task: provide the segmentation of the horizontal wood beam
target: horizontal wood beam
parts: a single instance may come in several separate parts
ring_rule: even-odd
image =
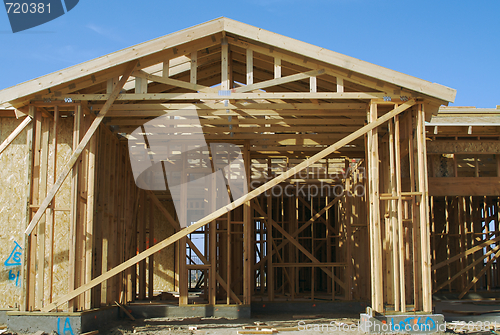
[[[363,114],[358,110],[355,111],[347,109],[345,110],[228,110],[230,111],[222,110],[215,110],[209,111],[205,110],[197,111],[199,117],[227,117],[232,116],[237,117],[241,116],[246,117],[260,117],[264,116],[279,117],[288,116],[303,117],[301,116],[309,117],[313,114],[318,117],[325,116],[329,117],[334,116],[342,116],[348,113],[359,117]],[[109,118],[131,118],[133,117],[148,118],[156,117],[165,115],[168,111],[156,110],[119,110],[117,111],[110,111],[107,116]]]
[[[261,186],[253,190],[227,205],[211,213],[190,226],[185,228],[115,267],[65,295],[56,299],[51,303],[42,308],[42,312],[48,312],[90,289],[96,286],[161,250],[172,244],[225,214],[240,206],[246,202],[250,201],[283,181],[295,175],[321,159],[327,156],[379,126],[416,104],[416,101],[412,99],[382,116],[375,121],[370,123],[353,133],[292,168]]]
[[[432,141],[427,141],[426,145],[428,154],[436,153],[437,154],[496,154],[500,153],[500,141],[496,140],[472,140],[468,141],[462,140],[434,140]]]
[[[109,111],[114,111],[125,110],[129,111],[136,110],[140,111],[145,110],[175,110],[184,109],[207,110],[216,110],[220,111],[233,110],[249,110],[253,109],[274,111],[279,110],[361,110],[364,112],[366,109],[367,103],[337,102],[332,103],[253,103],[228,103],[227,106],[223,103],[201,103],[197,104],[189,103],[155,103],[121,104],[114,104]],[[98,110],[104,106],[100,102],[92,105],[94,109]]]
[[[217,127],[207,124],[202,127],[173,127],[169,129],[169,131],[173,139],[180,134],[212,134],[222,134],[226,133],[231,136],[238,134],[253,134],[274,133],[289,133],[292,135],[296,135],[296,133],[304,133],[315,132],[313,135],[324,134],[349,134],[361,127],[340,125],[334,126],[303,126],[305,127],[291,125],[287,126],[283,125],[274,125],[270,127],[266,127],[263,125],[248,127],[232,126],[234,127]],[[134,126],[132,127],[120,127],[119,132],[131,133],[137,128]],[[162,136],[170,136],[166,134],[164,135],[157,135],[156,139]]]
[[[314,125],[318,126],[347,125],[364,125],[364,118],[312,118],[308,119],[302,118],[291,118],[269,119],[241,118],[235,117],[230,120],[228,118],[224,119],[210,119],[200,118],[199,120],[201,125],[212,125],[216,126],[221,125],[232,125],[236,126],[243,125],[277,125],[281,126],[294,125]],[[145,119],[121,119],[117,120],[109,119],[105,123],[109,125],[126,126],[140,126],[149,120]],[[167,125],[192,125],[192,120],[174,119],[176,120],[169,120]]]
[[[319,99],[323,100],[328,99],[344,99],[348,100],[361,99],[381,99],[387,94],[376,92],[310,92],[273,92],[251,93],[232,93],[229,90],[227,96],[219,93],[148,93],[144,94],[126,93],[120,94],[116,100],[121,101],[136,101],[159,100],[250,100],[273,99],[291,99],[295,100],[314,99]],[[109,94],[67,94],[59,98],[53,98],[56,100],[70,99],[73,101],[104,101],[109,99]]]
[[[500,177],[433,177],[429,178],[429,196],[500,196]]]

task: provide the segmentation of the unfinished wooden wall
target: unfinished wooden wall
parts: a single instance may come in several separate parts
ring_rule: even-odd
[[[312,166],[302,173],[281,184],[257,198],[252,204],[253,222],[252,229],[254,233],[252,239],[255,246],[255,255],[253,295],[255,300],[275,301],[356,299],[365,300],[369,298],[367,267],[359,265],[368,261],[366,208],[365,197],[366,182],[363,161],[356,160],[352,162],[342,159],[325,159]],[[252,160],[253,182],[258,183],[280,174],[301,161],[301,159],[282,159]]]
[[[471,290],[475,292],[479,290],[491,291],[500,287],[500,271],[498,259],[500,255],[498,242],[500,216],[499,212],[500,206],[500,198],[493,196],[447,196],[445,197],[432,197],[431,202],[432,231],[433,261],[433,286],[434,292],[455,292],[462,296]],[[483,243],[484,247],[480,247]],[[450,262],[446,260],[454,260]]]
[[[1,156],[3,185],[0,195],[4,205],[0,211],[3,266],[0,288],[5,293],[1,302],[3,307],[13,307],[17,305],[28,310],[36,310],[112,268],[173,233],[173,228],[146,192],[137,190],[133,177],[126,144],[120,141],[106,126],[102,125],[82,153],[72,173],[68,176],[36,228],[29,238],[24,239],[24,229],[54,183],[69,157],[91,124],[94,116],[85,106],[74,104],[64,106],[64,110],[46,104],[42,107],[31,106],[30,110],[33,120],[22,133]],[[152,298],[155,291],[174,291],[174,247],[164,250],[134,268],[114,277],[91,291],[82,294],[68,303],[62,310],[79,310],[113,304],[116,300],[123,303],[142,297],[147,287],[148,298]],[[1,118],[1,139],[6,138],[21,121],[13,118]],[[173,213],[173,205],[164,201],[163,205]],[[24,274],[21,264],[23,260],[25,265]],[[22,215],[29,212],[29,218]]]
[[[0,308],[5,308],[14,307],[20,303],[21,289],[21,270],[20,257],[24,227],[23,215],[25,208],[25,189],[26,167],[28,163],[26,160],[26,131],[23,131],[17,138],[0,156],[0,177],[1,181],[0,194],[0,259],[1,263],[0,282]],[[23,120],[12,117],[0,118],[0,143],[4,141]]]
[[[270,191],[252,201],[248,218],[241,206],[191,235],[204,237],[203,250],[198,250],[187,240],[165,249],[71,301],[63,310],[78,310],[139,300],[151,300],[161,292],[180,291],[183,303],[240,304],[244,298],[244,222],[250,222],[250,241],[253,246],[250,286],[253,300],[275,301],[328,299],[367,300],[374,295],[373,268],[382,273],[382,289],[378,291],[385,309],[406,310],[424,310],[426,305],[422,291],[432,289],[424,281],[425,246],[430,222],[432,230],[432,265],[447,263],[432,270],[433,291],[443,289],[454,292],[497,288],[500,278],[496,258],[500,255],[497,244],[499,227],[498,196],[433,195],[427,207],[427,186],[423,177],[429,169],[432,178],[498,178],[500,167],[498,155],[457,156],[451,162],[448,157],[434,152],[427,164],[425,153],[424,106],[418,105],[367,135],[367,157],[363,160],[323,159],[281,185],[281,194]],[[27,198],[26,175],[31,172],[28,213],[34,214],[67,159],[89,127],[95,115],[83,106],[74,104],[61,111],[57,107],[31,108],[33,122],[1,156],[5,184],[0,195],[6,205],[0,207],[2,249],[4,268],[0,289],[4,291],[3,307],[21,304],[25,296],[27,309],[35,310],[137,254],[174,233],[175,207],[167,194],[139,190],[134,183],[126,144],[102,124],[28,241],[18,243],[26,264],[26,288],[16,288],[17,274],[11,264],[16,238],[22,241],[27,219],[21,216]],[[281,158],[252,159],[253,188],[300,163],[302,158]],[[327,180],[330,188],[341,186],[345,192],[338,197],[331,193],[300,194],[296,185],[319,185],[321,180]],[[21,121],[11,118],[2,118],[0,139],[5,138]],[[187,299],[187,285],[197,286],[201,292],[197,299]],[[380,240],[370,237],[377,220]],[[200,211],[200,204],[186,204],[187,211]],[[381,257],[377,259],[372,247],[380,246]],[[371,105],[369,117],[377,114],[377,109]],[[10,223],[17,220],[17,228],[7,229]],[[180,252],[186,242],[186,256]]]
[[[427,195],[425,143],[424,106],[417,105],[390,121],[378,130],[379,144],[378,153],[373,149],[377,139],[372,139],[367,151],[372,157],[372,164],[369,173],[376,178],[380,170],[378,190],[374,188],[377,182],[370,183],[370,202],[375,201],[374,206],[379,202],[381,208],[373,213],[371,218],[373,231],[380,230],[380,238],[372,232],[372,248],[380,248],[379,256],[375,250],[371,260],[372,276],[380,275],[380,279],[372,279],[372,294],[378,297],[375,310],[390,309],[403,312],[410,310],[431,312],[432,306],[431,300],[429,230]],[[377,107],[372,107],[370,113],[377,113]],[[372,166],[377,160],[376,169]],[[376,289],[377,283],[382,287]]]
[[[1,211],[1,234],[3,251],[2,262],[6,270],[5,279],[0,282],[4,290],[0,304],[4,307],[15,307],[23,304],[23,297],[28,298],[31,309],[41,308],[43,300],[48,301],[66,293],[68,288],[70,200],[70,179],[66,180],[36,232],[32,234],[31,241],[24,240],[24,229],[26,225],[26,212],[31,213],[37,210],[39,202],[43,200],[48,189],[54,182],[55,178],[62,168],[61,162],[65,162],[71,153],[73,124],[73,118],[66,116],[55,121],[53,116],[40,110],[33,110],[33,120],[13,143],[1,155],[2,186],[1,190],[2,202],[5,206]],[[21,123],[22,119],[2,118],[0,122],[2,140],[12,132],[11,128]],[[41,269],[38,275],[33,272],[24,274],[29,280],[28,285],[23,288],[23,271],[20,262],[26,256],[32,266]],[[31,243],[34,247],[30,249],[26,248],[25,242]],[[28,173],[32,175],[32,182],[27,184]],[[25,293],[31,289],[31,296]],[[28,144],[32,145],[30,154]],[[26,255],[26,250],[30,250],[30,254]],[[54,243],[61,240],[64,243]]]

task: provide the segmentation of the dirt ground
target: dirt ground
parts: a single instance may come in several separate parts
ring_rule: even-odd
[[[185,334],[213,334],[230,335],[239,333],[244,335],[244,331],[255,330],[256,326],[260,330],[275,330],[274,334],[342,334],[366,334],[358,327],[359,317],[345,318],[337,318],[332,315],[321,315],[306,318],[292,315],[282,315],[258,316],[250,319],[233,319],[209,317],[205,318],[152,318],[133,321],[125,320],[111,324],[101,330],[99,334],[119,335],[124,334],[148,334],[153,335],[172,334],[176,335]],[[480,335],[500,335],[499,329],[493,330],[477,329],[461,326],[451,323],[447,327],[446,334]],[[437,335],[446,333],[433,333]]]
[[[287,314],[285,315],[268,315],[256,316],[249,319],[234,319],[211,317],[199,318],[154,318],[138,319],[134,321],[127,319],[116,320],[104,325],[99,330],[99,334],[119,335],[126,334],[143,334],[156,335],[171,334],[175,335],[188,334],[192,335],[217,334],[225,335],[240,334],[250,334],[252,330],[268,330],[267,333],[282,334],[356,334],[365,334],[359,326],[359,317],[348,317],[340,318],[333,315],[313,315],[306,317]],[[446,333],[451,334],[478,335],[500,335],[500,328],[488,330],[484,328],[469,328],[464,321],[463,325],[451,323],[447,325]],[[3,335],[15,335],[17,334],[6,331]],[[19,334],[16,335],[33,335],[34,334]],[[54,331],[51,335],[58,335]]]
[[[257,326],[259,330],[272,329],[277,329],[276,334],[295,334],[302,333],[309,334],[334,333],[347,332],[355,334],[361,334],[357,327],[359,319],[349,318],[343,318],[319,317],[303,319],[299,317],[291,319],[290,315],[278,316],[263,317],[248,319],[232,319],[208,317],[206,318],[152,318],[133,321],[123,320],[119,323],[114,323],[101,330],[99,334],[108,334],[112,335],[127,334],[149,334],[153,335],[172,334],[204,334],[219,334],[223,335],[238,334],[238,331],[248,331]],[[347,331],[338,331],[338,327],[344,327]]]

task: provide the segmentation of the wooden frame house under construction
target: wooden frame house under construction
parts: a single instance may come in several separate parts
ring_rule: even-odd
[[[498,169],[498,129],[493,126],[449,126],[431,121],[442,106],[454,101],[455,90],[225,18],[219,18],[0,91],[0,193],[0,252],[4,266],[0,288],[0,307],[17,307],[24,311],[87,310],[112,304],[161,299],[176,299],[179,305],[198,304],[250,305],[252,301],[367,300],[376,312],[432,311],[432,290],[444,288],[461,292],[489,285],[483,277],[498,255],[498,170],[484,178],[484,187],[464,188],[455,183],[466,181],[472,185],[481,177],[481,160],[476,158],[472,176],[462,177],[456,167],[470,164],[464,155],[479,156],[487,145]],[[231,143],[241,149],[248,193],[217,209],[204,206],[203,201],[181,201],[182,210],[176,212],[170,192],[137,188],[127,143],[133,130],[164,114],[181,109],[196,110],[207,143]],[[208,161],[195,158],[202,153],[185,143],[189,163],[179,175],[184,182]],[[196,210],[204,217],[183,229],[178,218]],[[495,217],[495,231],[484,232],[486,217]],[[477,151],[466,151],[469,138],[474,138]],[[180,118],[174,128],[184,126]]]

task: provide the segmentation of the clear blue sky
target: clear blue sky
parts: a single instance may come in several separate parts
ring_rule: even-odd
[[[500,0],[470,1],[455,0],[410,1],[315,0],[305,1],[283,0],[214,1],[81,0],[72,11],[55,20],[27,31],[12,34],[5,10],[0,9],[0,69],[0,89],[8,87],[106,54],[222,16],[227,17],[411,75],[457,89],[458,93],[454,105],[492,108],[500,104]]]

